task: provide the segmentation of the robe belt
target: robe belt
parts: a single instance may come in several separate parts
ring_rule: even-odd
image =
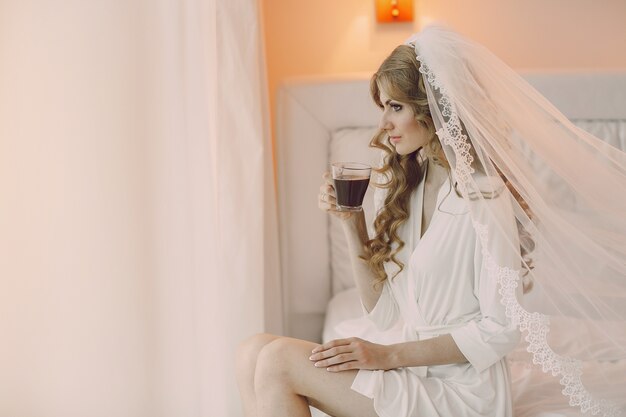
[[[410,339],[416,341],[421,340],[425,340],[449,333],[458,328],[462,327],[468,323],[464,322],[450,325],[428,326],[414,326],[406,325],[405,330],[409,332],[411,336],[416,335]],[[418,366],[414,367],[407,367],[406,369],[415,374],[422,377],[426,377],[427,375],[428,366]]]

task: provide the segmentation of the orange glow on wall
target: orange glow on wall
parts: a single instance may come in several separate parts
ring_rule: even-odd
[[[413,0],[376,0],[376,14],[377,22],[383,23],[400,22],[409,22],[413,20]]]

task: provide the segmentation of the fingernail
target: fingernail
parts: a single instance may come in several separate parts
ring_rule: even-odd
[[[317,362],[313,365],[316,367],[320,367],[322,365],[318,362]]]
[[[309,360],[313,360],[313,356],[312,354],[309,358]]]

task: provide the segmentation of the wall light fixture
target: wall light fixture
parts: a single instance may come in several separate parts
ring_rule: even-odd
[[[413,20],[413,0],[376,0],[376,14],[377,22],[383,23],[402,22],[409,22]]]

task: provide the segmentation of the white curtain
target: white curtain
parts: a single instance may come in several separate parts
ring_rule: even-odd
[[[257,331],[281,331],[274,190],[268,129],[262,37],[257,1],[251,0],[68,0],[62,1],[0,0],[0,338],[0,417],[241,416],[234,378],[234,348],[240,340]]]

